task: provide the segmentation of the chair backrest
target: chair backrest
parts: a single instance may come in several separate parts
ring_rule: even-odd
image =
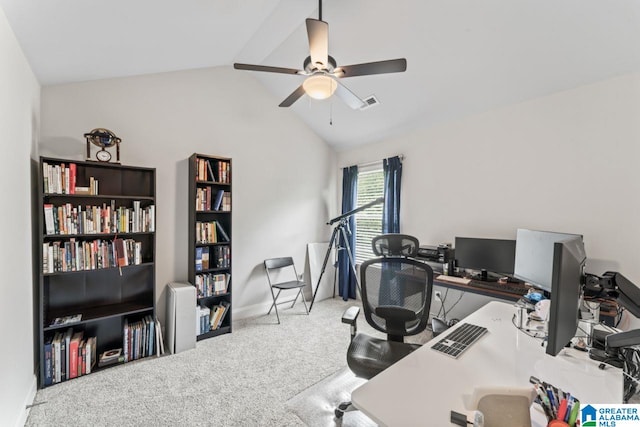
[[[413,236],[402,234],[389,233],[377,236],[372,239],[372,249],[375,255],[380,256],[397,256],[414,257],[417,255],[419,244],[418,239]]]
[[[428,264],[415,259],[401,257],[381,257],[365,261],[361,266],[361,279],[363,306],[363,310],[368,323],[376,329],[387,334],[387,340],[402,342],[404,336],[417,334],[424,331],[428,323],[433,283],[433,271]]]
[[[297,271],[292,257],[281,257],[277,258],[268,259],[264,260],[264,265],[267,275],[270,284],[274,284],[282,281],[280,274],[284,274],[287,277],[294,276],[296,281],[298,277]],[[277,270],[283,273],[276,273],[275,282],[271,280],[273,279],[270,274]],[[291,266],[291,270],[281,270]]]

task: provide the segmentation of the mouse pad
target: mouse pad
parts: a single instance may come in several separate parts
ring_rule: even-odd
[[[531,427],[530,402],[528,398],[523,396],[514,396],[498,394],[490,394],[482,397],[478,402],[477,408],[484,416],[484,427]]]

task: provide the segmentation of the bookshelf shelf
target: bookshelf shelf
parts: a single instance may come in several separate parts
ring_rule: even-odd
[[[152,197],[139,195],[134,195],[128,196],[120,195],[96,194],[98,195],[82,194],[65,194],[49,193],[45,193],[42,197],[49,199],[61,198],[68,199],[88,199],[101,200],[105,199],[128,200],[143,200],[152,201],[156,198]]]
[[[99,369],[100,355],[108,350],[122,349],[123,361],[137,360],[153,354],[156,347],[154,328],[156,324],[155,314],[155,241],[156,170],[152,168],[127,166],[41,157],[34,167],[35,182],[39,184],[35,215],[34,251],[37,255],[36,277],[39,384],[42,388],[81,376]],[[131,348],[137,349],[134,358]]]
[[[231,332],[232,310],[232,263],[231,256],[232,234],[232,221],[231,205],[232,195],[231,158],[206,155],[196,153],[189,157],[189,181],[188,196],[189,209],[188,222],[188,274],[189,282],[197,288],[197,317],[206,317],[201,323],[201,332],[196,338],[200,340]]]
[[[117,236],[122,237],[137,236],[144,235],[148,235],[152,236],[155,232],[131,232],[127,233],[93,233],[71,234],[54,234],[44,235],[43,238],[45,241],[50,240],[60,240],[72,238],[108,238]]]
[[[107,270],[132,269],[145,267],[154,266],[154,262],[144,262],[144,263],[119,267],[109,267],[90,270],[65,271],[60,272],[48,273],[43,273],[43,276],[61,276],[83,274],[92,274],[99,269],[100,271]]]
[[[153,311],[155,307],[138,303],[124,303],[120,304],[113,304],[99,307],[83,308],[79,308],[74,311],[65,310],[49,313],[48,320],[49,325],[55,318],[77,314],[82,314],[82,320],[74,323],[45,327],[44,330],[49,331],[58,330],[85,324],[115,317],[132,315],[145,312]]]
[[[214,330],[201,334],[197,336],[197,341],[199,341],[221,335],[227,333],[231,333],[231,326],[223,326],[218,329]]]

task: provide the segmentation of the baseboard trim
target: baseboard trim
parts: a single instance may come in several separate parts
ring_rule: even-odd
[[[273,301],[269,301],[265,302],[237,308],[233,306],[233,316],[234,320],[240,320],[259,316],[266,315]],[[295,298],[291,297],[287,299],[281,298],[278,299],[278,307],[283,306],[287,303],[292,303]],[[317,295],[316,301],[322,301],[320,300],[331,298],[331,295],[322,297]],[[302,307],[302,299],[298,298],[296,302],[296,306],[297,308],[299,303]],[[307,307],[309,307],[311,302],[311,298],[307,298]],[[272,310],[272,314],[275,315],[273,312]]]
[[[16,422],[15,427],[23,427],[27,420],[30,411],[30,407],[33,403],[36,395],[37,389],[37,378],[35,374],[32,377],[31,385],[28,392],[23,404],[20,409],[21,409],[20,414]]]

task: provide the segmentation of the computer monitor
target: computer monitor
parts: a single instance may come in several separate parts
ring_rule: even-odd
[[[576,237],[582,238],[582,235],[523,229],[518,229],[517,233],[515,249],[514,276],[539,288],[547,292],[551,292],[552,282],[552,273],[554,249],[554,243]]]
[[[586,255],[582,237],[576,236],[563,241],[554,243],[551,282],[551,300],[548,321],[548,340],[545,353],[555,356],[568,344],[575,335],[578,327],[579,311],[582,289],[582,280],[586,259]]]
[[[488,272],[495,273],[502,275],[512,275],[514,271],[514,265],[516,244],[516,240],[510,240],[479,238],[455,237],[455,257],[457,267],[481,271],[480,279],[485,280],[489,279]]]

